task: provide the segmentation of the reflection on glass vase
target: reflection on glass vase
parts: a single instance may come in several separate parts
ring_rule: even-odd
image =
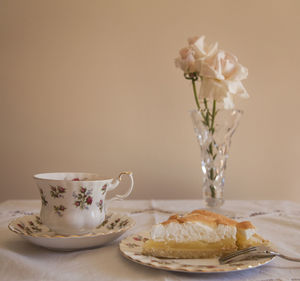
[[[225,173],[227,160],[232,136],[237,128],[240,118],[242,115],[242,111],[238,110],[232,110],[220,109],[213,115],[209,112],[198,110],[194,110],[190,112],[193,123],[195,133],[197,137],[201,152],[201,163],[203,174],[203,181],[202,194],[207,207],[216,208],[220,207],[224,202],[223,192],[225,180]]]

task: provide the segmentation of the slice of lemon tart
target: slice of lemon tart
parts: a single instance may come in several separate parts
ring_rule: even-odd
[[[236,235],[238,249],[242,249],[254,246],[262,245],[266,245],[270,246],[271,245],[269,241],[264,239],[256,233],[256,230],[252,223],[248,221],[242,221],[244,222],[237,223],[236,228],[237,226],[237,237]]]
[[[143,254],[146,255],[167,258],[208,258],[217,257],[228,254],[242,248],[265,243],[268,242],[256,234],[254,226],[249,222],[242,222],[240,223],[225,216],[221,215],[205,210],[196,210],[183,216],[175,215],[171,216],[168,220],[153,226],[151,232],[151,238],[143,246]]]

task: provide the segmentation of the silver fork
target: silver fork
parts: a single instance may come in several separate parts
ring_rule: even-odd
[[[277,256],[287,260],[298,262],[300,262],[300,258],[296,258],[287,256],[275,251],[270,248],[266,246],[254,246],[256,247],[252,247],[237,251],[223,257],[219,258],[219,260],[220,264],[224,264],[232,262],[256,258],[271,257]]]

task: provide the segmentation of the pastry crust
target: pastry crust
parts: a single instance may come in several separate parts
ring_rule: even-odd
[[[239,229],[244,229],[242,230],[251,229],[255,229],[255,228],[251,222],[249,221],[245,221],[237,223],[236,227]]]

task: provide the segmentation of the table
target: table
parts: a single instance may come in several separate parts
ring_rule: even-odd
[[[208,280],[221,280],[300,281],[300,264],[276,258],[270,263],[262,267],[233,273],[195,274],[170,272],[146,267],[135,263],[121,256],[118,245],[121,239],[131,234],[150,229],[151,225],[167,218],[170,214],[178,212],[182,213],[203,207],[202,201],[196,200],[129,200],[111,203],[110,208],[113,211],[123,212],[129,215],[136,221],[136,225],[117,240],[105,246],[93,249],[70,252],[55,252],[31,244],[7,229],[8,222],[19,216],[33,212],[39,213],[40,206],[39,200],[12,200],[0,203],[0,280],[6,281],[31,280],[63,281],[96,280],[133,281],[138,280]],[[238,220],[251,220],[257,227],[258,233],[272,241],[281,252],[300,258],[300,204],[288,201],[256,201],[228,200],[223,207],[224,211],[235,215]]]

